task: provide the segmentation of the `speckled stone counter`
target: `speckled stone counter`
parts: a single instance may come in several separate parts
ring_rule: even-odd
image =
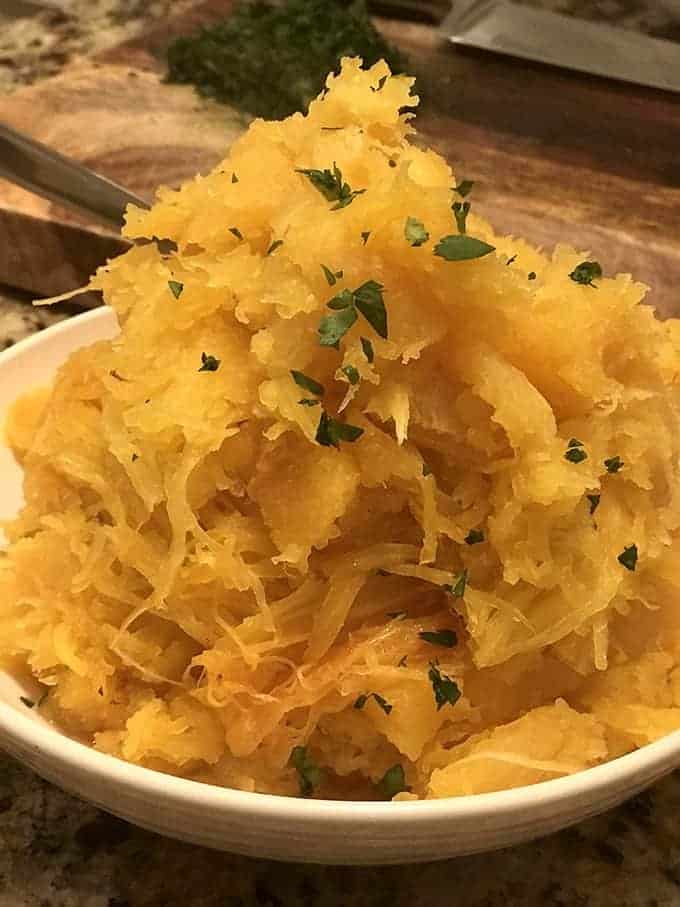
[[[655,788],[613,812],[541,841],[498,853],[421,866],[366,869],[275,864],[207,851],[140,831],[65,794],[0,755],[0,907],[248,907],[471,907],[680,907],[680,773],[661,782]],[[3,20],[2,11],[20,0],[0,1],[0,92],[55,72],[68,60],[132,34],[146,21],[180,8],[184,0],[64,0],[64,11],[42,12],[38,17]],[[679,32],[680,9],[672,16],[677,0],[645,4],[634,0],[526,0],[532,3],[591,16],[595,5],[602,17],[670,37]],[[0,350],[67,315],[66,310],[33,308],[28,300],[0,288]]]

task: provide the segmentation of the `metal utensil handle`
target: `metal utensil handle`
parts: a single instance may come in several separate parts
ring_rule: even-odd
[[[0,176],[24,188],[53,202],[65,205],[90,215],[106,226],[118,232],[123,224],[125,210],[128,204],[149,208],[148,202],[83,166],[4,124],[0,123]]]

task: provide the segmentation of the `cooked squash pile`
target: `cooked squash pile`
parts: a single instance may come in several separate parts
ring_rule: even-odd
[[[138,245],[99,271],[92,283],[119,316],[120,337],[81,350],[61,369],[49,395],[19,403],[9,423],[9,439],[25,469],[26,507],[7,528],[10,544],[0,570],[0,649],[14,671],[26,666],[49,690],[40,710],[67,732],[105,752],[162,771],[245,790],[337,798],[433,798],[511,788],[572,773],[647,743],[680,726],[680,645],[678,533],[680,522],[680,322],[659,322],[642,302],[646,287],[567,247],[547,256],[514,237],[499,237],[475,214],[474,189],[439,156],[411,142],[412,80],[349,59],[307,113],[279,122],[255,121],[218,169],[175,190],[161,189],[153,210],[128,212],[127,236],[172,239],[178,251],[165,256],[154,243]]]

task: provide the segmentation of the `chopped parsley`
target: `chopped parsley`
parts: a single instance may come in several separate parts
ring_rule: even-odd
[[[241,241],[243,240],[243,236],[240,230],[236,227],[230,227],[229,232],[233,234],[237,239]]]
[[[455,598],[464,598],[468,578],[468,570],[466,567],[455,579],[454,584],[446,584],[442,587]]]
[[[428,676],[432,685],[438,712],[445,704],[455,705],[462,694],[456,682],[446,675],[441,672],[436,662],[431,662],[429,667]]]
[[[339,69],[339,61],[344,56],[361,57],[366,68],[385,58],[393,73],[404,72],[405,58],[382,37],[373,24],[362,1],[348,4],[318,0],[287,0],[279,4],[239,2],[229,16],[173,41],[168,50],[168,81],[194,85],[201,95],[231,105],[252,115],[272,119],[282,119],[297,111],[306,111],[309,103],[323,90],[328,73]]]
[[[625,547],[622,553],[618,555],[617,559],[621,565],[631,572],[635,571],[638,558],[638,551],[636,543],[626,547]]]
[[[320,400],[316,399],[308,398],[303,398],[298,401],[298,404],[304,406],[308,407],[312,407],[320,405]]]
[[[360,695],[354,703],[353,708],[359,710],[363,709],[369,699],[372,698],[387,716],[391,713],[393,706],[383,697],[377,693],[373,692]]]
[[[601,495],[597,493],[587,494],[586,496],[589,502],[589,511],[591,516],[595,513],[600,503]]]
[[[337,282],[337,280],[343,278],[343,270],[339,270],[335,272],[330,269],[325,265],[321,263],[321,268],[323,271],[329,286],[334,286]]]
[[[470,202],[463,202],[465,203],[455,202],[452,206],[452,208],[458,229],[460,234],[466,234],[466,221],[471,207]]]
[[[371,90],[374,92],[378,92],[382,90],[387,80],[387,76],[385,75],[380,78],[378,82],[377,87],[371,86]]]
[[[461,198],[465,198],[469,194],[472,189],[474,185],[474,181],[468,180],[467,179],[462,181],[456,186],[455,186],[454,190]]]
[[[424,462],[423,461],[422,468],[422,473],[423,477],[427,477],[431,475],[432,474],[432,470],[428,464]]]
[[[323,410],[318,426],[315,439],[321,446],[328,446],[339,447],[340,442],[355,442],[365,432],[362,428],[338,421],[329,416],[325,411]]]
[[[456,631],[448,629],[443,629],[435,631],[422,631],[417,635],[424,641],[430,644],[440,646],[446,648],[452,648],[456,646],[458,639]]]
[[[350,384],[350,385],[354,386],[358,384],[360,379],[360,375],[357,369],[352,365],[348,365],[341,369],[342,373],[346,376]]]
[[[600,264],[596,261],[583,261],[568,276],[576,283],[586,286],[590,286],[594,288],[593,280],[602,277],[603,272]]]
[[[30,709],[34,709],[36,702],[31,699],[22,695],[19,697],[22,704],[26,707]]]
[[[327,201],[336,203],[330,210],[337,210],[347,207],[358,196],[364,193],[366,189],[352,190],[348,183],[344,181],[340,170],[334,161],[332,170],[326,169],[322,170],[314,169],[296,169],[297,172],[307,177],[311,183],[324,197]]]
[[[604,460],[604,465],[606,469],[609,474],[614,474],[623,469],[624,463],[618,455]]]
[[[515,262],[517,258],[517,254],[515,252],[506,262],[506,266],[509,266]]]
[[[373,363],[374,359],[374,350],[371,341],[361,336],[360,340],[363,352],[369,364]]]
[[[406,239],[409,244],[414,247],[418,247],[424,244],[429,238],[429,234],[420,220],[409,216],[405,222],[404,233]]]
[[[184,287],[184,283],[174,280],[168,280],[168,286],[175,299],[179,299],[183,291]]]
[[[387,338],[387,314],[383,297],[383,286],[375,281],[369,280],[353,291],[345,289],[327,303],[327,307],[334,310],[335,314],[324,316],[321,321],[318,330],[321,346],[335,346],[357,320],[360,312],[382,338]]]
[[[131,456],[131,462],[135,462],[139,459],[139,455],[138,454],[133,452]]]
[[[484,256],[494,251],[495,247],[490,245],[483,241],[464,234],[452,234],[442,238],[435,247],[434,254],[448,261],[460,261],[476,259]]]
[[[234,171],[232,174],[231,180],[232,184],[235,184],[239,182],[239,180],[237,175]]]
[[[221,362],[222,361],[211,355],[207,355],[204,351],[201,355],[201,367],[197,370],[200,372],[217,372]]]
[[[471,529],[468,533],[464,540],[467,545],[471,545],[478,544],[484,542],[485,538],[483,530]]]
[[[362,241],[365,246],[371,234],[371,231],[362,231],[361,233]]]
[[[291,751],[290,762],[297,771],[301,795],[308,798],[313,792],[314,788],[318,786],[321,780],[321,771],[307,754],[307,748],[304,746],[297,746]]]
[[[267,250],[266,255],[269,256],[275,252],[279,247],[283,245],[283,240],[278,239],[273,241]]]
[[[407,665],[408,655],[404,655],[400,660],[397,665],[397,667],[407,667]]]
[[[399,793],[407,792],[409,789],[406,783],[404,770],[401,764],[396,764],[389,768],[379,783],[379,787],[385,798],[390,800]]]
[[[567,447],[569,448],[580,447],[584,447],[584,443],[581,441],[575,438],[571,438],[568,443]]]
[[[582,442],[574,438],[569,441],[567,450],[564,455],[564,459],[574,464],[577,464],[582,462],[588,458],[588,454],[583,448],[584,446]]]
[[[295,383],[301,388],[317,396],[323,396],[325,391],[324,386],[314,379],[297,370],[290,370],[290,373]]]
[[[528,280],[531,281],[535,280],[537,276],[536,273],[537,272],[532,271],[528,273]]]

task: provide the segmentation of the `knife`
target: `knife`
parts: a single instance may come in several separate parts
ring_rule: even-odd
[[[653,38],[635,31],[532,8],[504,0],[456,0],[440,27],[440,33],[453,44],[467,46],[619,80],[680,93],[680,45],[671,41]]]

